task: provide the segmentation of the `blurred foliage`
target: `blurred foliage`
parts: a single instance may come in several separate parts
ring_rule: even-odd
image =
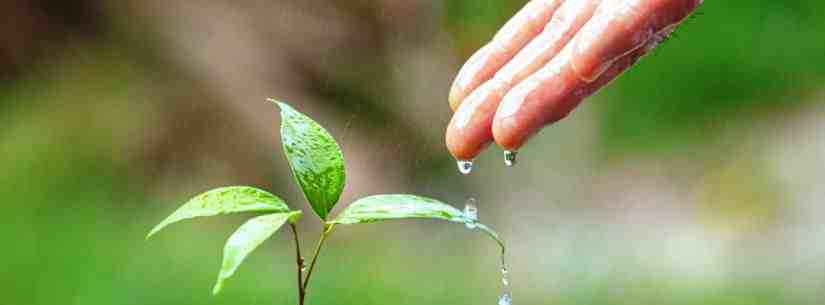
[[[675,152],[686,148],[696,142],[705,143],[712,139],[715,130],[728,121],[758,116],[780,115],[782,108],[796,105],[819,90],[825,75],[825,45],[816,40],[825,30],[825,3],[810,1],[707,1],[699,10],[696,15],[679,28],[673,37],[602,93],[598,106],[604,108],[601,132],[605,154],[627,151],[640,152]]]
[[[223,240],[243,218],[180,226],[178,231],[144,244],[143,235],[194,188],[205,189],[204,183],[227,178],[196,178],[202,167],[214,166],[231,174],[256,171],[243,177],[282,191],[289,181],[271,177],[275,167],[259,166],[276,158],[270,149],[239,145],[253,133],[225,104],[199,72],[175,61],[191,60],[192,53],[175,54],[161,43],[161,35],[145,28],[154,20],[137,18],[128,8],[143,2],[127,2],[121,7],[89,1],[70,5],[59,1],[12,1],[0,6],[16,24],[3,29],[0,53],[0,196],[6,217],[0,224],[0,238],[6,242],[0,254],[1,304],[295,304],[292,275],[292,249],[285,236],[275,237],[249,258],[233,286],[217,299],[208,295]],[[698,218],[712,230],[761,233],[781,221],[787,198],[763,160],[749,156],[718,156],[701,146],[727,140],[718,130],[734,126],[743,129],[753,127],[748,121],[783,120],[786,113],[814,100],[825,79],[825,2],[811,1],[730,0],[705,2],[698,15],[679,29],[674,37],[584,106],[596,113],[599,142],[596,146],[603,158],[677,154],[711,161],[685,166],[710,167],[690,189],[697,194]],[[446,229],[449,224],[429,223],[395,231],[389,224],[337,231],[320,263],[310,300],[315,304],[462,304],[493,303],[499,291],[496,249],[474,234]],[[612,252],[620,246],[581,238],[554,264],[514,270],[515,304],[750,304],[821,304],[818,287],[800,293],[782,278],[698,279],[670,270],[659,270]],[[363,134],[382,135],[365,153],[365,161],[395,164],[399,159],[380,161],[372,151],[388,146],[404,144],[391,153],[419,155],[422,125],[391,111],[396,95],[387,79],[394,67],[385,42],[399,37],[378,21],[384,1],[339,1],[334,4],[371,30],[359,33],[367,38],[331,51],[316,64],[332,66],[326,74],[295,58],[286,64],[301,67],[302,86],[337,114],[358,115]],[[524,1],[449,0],[434,6],[438,33],[446,32],[456,66],[489,38]],[[453,164],[415,163],[410,184],[428,185],[430,192],[451,193],[442,188],[456,186],[430,177],[454,175]],[[530,262],[550,257],[542,244],[530,244],[521,253],[535,253]],[[426,100],[425,111],[446,111],[446,102]],[[536,231],[537,238],[554,238],[555,226]],[[376,184],[387,175],[362,178]],[[195,166],[179,165],[196,155]],[[770,261],[784,261],[785,249]],[[544,277],[558,280],[548,288]],[[597,271],[602,263],[612,266],[606,271]],[[232,163],[228,157],[253,161]],[[590,192],[594,185],[585,185],[582,192]],[[322,1],[310,1],[317,6],[328,6]]]
[[[755,170],[755,168],[765,168],[753,160],[745,159],[739,159],[708,173],[702,180],[697,200],[700,218],[711,230],[720,232],[727,235],[733,235],[767,231],[779,222],[782,203],[789,201],[776,191],[782,188],[771,172]]]
[[[456,0],[454,1],[444,1],[445,13],[444,20],[446,29],[452,36],[459,51],[462,58],[467,58],[491,38],[501,25],[509,19],[520,7],[524,1],[506,0],[507,1],[488,0]]]

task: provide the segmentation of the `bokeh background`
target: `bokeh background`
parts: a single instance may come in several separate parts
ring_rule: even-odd
[[[349,178],[341,206],[369,193],[413,193],[439,198],[459,206],[470,196],[478,198],[481,217],[509,241],[514,304],[822,304],[825,300],[825,184],[825,2],[801,0],[710,0],[663,46],[564,120],[541,133],[521,152],[519,166],[506,169],[496,147],[479,157],[474,174],[462,178],[442,143],[450,113],[446,100],[450,82],[464,60],[525,2],[512,0],[382,0],[168,1],[156,0],[90,1],[7,0],[0,2],[0,193],[4,216],[0,224],[0,304],[295,304],[293,248],[283,231],[250,256],[220,297],[210,297],[225,239],[246,217],[222,217],[175,225],[147,243],[143,238],[148,230],[192,195],[217,186],[245,184],[264,188],[286,199],[292,207],[306,209],[279,148],[278,113],[265,97],[286,100],[324,124],[344,146]],[[495,304],[500,290],[496,246],[484,237],[452,224],[420,221],[339,227],[322,256],[309,297],[309,304]],[[307,251],[320,227],[308,216],[300,226]]]

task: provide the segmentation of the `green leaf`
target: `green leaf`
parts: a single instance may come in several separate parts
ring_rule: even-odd
[[[152,229],[146,238],[147,239],[165,227],[173,223],[183,220],[199,217],[212,216],[231,213],[252,212],[289,212],[289,209],[283,200],[272,194],[256,188],[245,186],[232,186],[214,189],[201,194],[191,199],[177,210]]]
[[[295,178],[315,213],[322,219],[326,220],[327,216],[339,199],[345,184],[345,172],[343,155],[338,144],[330,134],[320,125],[308,117],[292,108],[286,104],[269,99],[280,107],[282,116],[281,133],[283,148]]]
[[[374,195],[357,200],[341,212],[335,220],[328,222],[332,224],[349,224],[370,223],[380,221],[396,219],[410,219],[414,218],[437,219],[460,223],[469,224],[481,230],[498,243],[503,253],[505,248],[503,242],[495,231],[473,219],[468,218],[463,212],[449,205],[433,199],[413,195],[394,194],[390,195]]]
[[[224,249],[222,266],[212,292],[215,296],[220,292],[226,280],[232,276],[247,256],[289,220],[292,224],[299,219],[301,215],[300,211],[271,214],[256,217],[251,219],[238,228],[238,230],[231,235],[226,244]]]
[[[411,195],[394,194],[392,195],[376,195],[363,198],[356,201],[342,211],[332,223],[345,224],[367,223],[392,219],[419,218],[432,218],[441,219],[454,222],[464,222],[466,218],[463,212],[451,206],[433,199]]]

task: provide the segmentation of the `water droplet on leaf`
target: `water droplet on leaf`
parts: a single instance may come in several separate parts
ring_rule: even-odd
[[[471,197],[466,201],[463,213],[466,219],[465,224],[468,229],[474,229],[477,227],[478,217],[478,210],[476,204],[476,199]]]

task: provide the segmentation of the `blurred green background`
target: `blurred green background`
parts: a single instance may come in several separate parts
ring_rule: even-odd
[[[825,298],[825,229],[822,224],[825,193],[825,1],[710,0],[661,47],[563,121],[547,129],[522,151],[519,167],[505,168],[495,147],[479,158],[474,175],[461,178],[441,141],[450,113],[446,100],[450,82],[460,66],[525,1],[459,0],[435,1],[389,0],[163,1],[159,0],[93,1],[10,0],[0,3],[0,193],[3,203],[0,304],[295,304],[292,246],[284,231],[251,255],[220,297],[209,296],[224,241],[244,217],[223,217],[176,225],[149,242],[142,240],[148,230],[190,196],[216,186],[246,184],[264,188],[286,199],[292,207],[307,209],[288,172],[277,137],[278,113],[266,96],[288,101],[324,124],[344,146],[349,178],[341,206],[366,194],[407,192],[440,198],[460,206],[468,196],[478,198],[482,220],[499,230],[510,245],[514,304],[821,304]],[[495,244],[458,226],[437,222],[403,222],[339,228],[329,242],[313,280],[308,304],[494,304],[500,292]],[[308,217],[301,225],[308,247],[319,227]]]

